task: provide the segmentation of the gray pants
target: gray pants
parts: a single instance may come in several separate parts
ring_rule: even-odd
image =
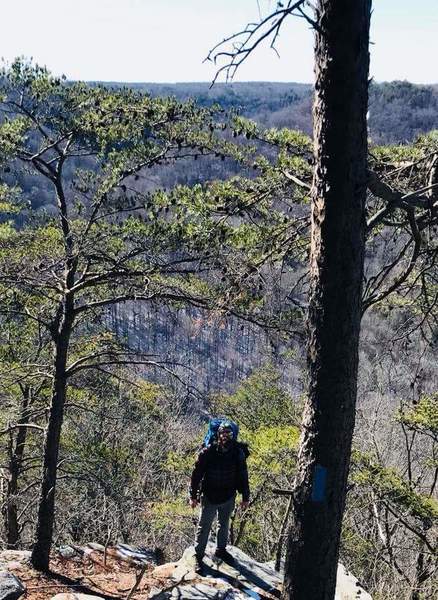
[[[225,549],[228,540],[228,536],[230,519],[232,513],[235,505],[235,495],[222,504],[214,504],[210,502],[203,496],[201,502],[201,509],[195,539],[195,551],[197,556],[201,558],[204,556],[205,550],[207,544],[210,530],[217,513],[218,520],[217,527],[217,549]]]

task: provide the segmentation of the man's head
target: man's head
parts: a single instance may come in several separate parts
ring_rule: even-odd
[[[230,423],[225,421],[218,427],[218,442],[219,446],[225,447],[231,443],[234,437],[233,429]]]

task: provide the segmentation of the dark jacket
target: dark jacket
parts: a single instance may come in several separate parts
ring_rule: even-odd
[[[242,495],[243,501],[249,501],[249,488],[247,467],[245,454],[239,444],[233,442],[227,451],[222,451],[215,443],[202,449],[197,458],[192,474],[189,494],[191,499],[198,499],[201,493],[212,503],[219,504],[228,501],[238,490]]]

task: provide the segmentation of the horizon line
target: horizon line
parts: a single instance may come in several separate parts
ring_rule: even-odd
[[[72,79],[68,78],[67,81],[73,82],[96,83],[108,84],[141,85],[178,85],[201,84],[209,85],[211,89],[218,85],[222,86],[231,85],[260,84],[272,84],[291,85],[314,86],[314,83],[309,82],[289,81],[261,80],[231,81],[217,81],[213,83],[209,80],[166,81],[130,81],[111,79]],[[379,80],[371,79],[370,84],[401,83],[407,83],[418,86],[426,86],[433,87],[438,86],[438,81],[425,83],[417,83],[407,79]]]

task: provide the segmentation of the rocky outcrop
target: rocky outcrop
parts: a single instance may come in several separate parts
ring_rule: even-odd
[[[22,583],[16,576],[11,573],[7,571],[0,571],[0,600],[17,600],[25,593],[26,589]]]
[[[195,573],[195,556],[193,547],[187,548],[179,562],[165,564],[154,569],[151,575],[160,578],[166,577],[171,581],[167,587],[151,589],[149,600],[193,600],[200,599],[223,600],[256,598],[257,599],[272,599],[279,598],[281,594],[282,574],[275,571],[271,563],[259,563],[236,547],[227,547],[234,558],[234,564],[228,564],[217,560],[213,555],[214,547],[209,544],[204,561],[204,568],[201,576]],[[336,600],[372,600],[370,595],[361,587],[357,579],[347,571],[343,566],[339,564],[337,579]]]
[[[235,546],[228,547],[234,560],[231,565],[214,557],[215,545],[208,544],[202,574],[195,573],[195,555],[193,547],[187,548],[179,561],[158,565],[161,559],[156,550],[122,545],[106,548],[98,544],[91,543],[84,546],[69,545],[55,549],[60,559],[57,566],[70,565],[67,571],[71,577],[71,566],[77,565],[78,572],[83,573],[83,565],[98,566],[99,585],[93,590],[92,580],[88,579],[87,590],[81,585],[73,585],[73,590],[69,586],[61,593],[50,596],[51,585],[47,585],[47,599],[56,600],[95,600],[119,597],[143,597],[147,594],[149,600],[247,600],[251,598],[262,600],[274,600],[281,597],[282,573],[275,571],[273,563],[259,563]],[[31,569],[28,563],[30,552],[4,551],[0,553],[0,600],[18,600],[26,590],[20,580],[21,576],[28,582]],[[357,579],[340,564],[338,568],[336,596],[334,600],[371,600],[371,596],[361,587]],[[123,596],[119,596],[121,578],[128,573],[135,573],[135,580],[131,579]],[[105,572],[112,583],[111,591],[102,589]],[[102,567],[105,554],[108,559],[107,567]],[[39,585],[38,581],[30,584],[29,590]],[[139,585],[142,581],[141,593]],[[32,592],[28,598],[32,600]]]

